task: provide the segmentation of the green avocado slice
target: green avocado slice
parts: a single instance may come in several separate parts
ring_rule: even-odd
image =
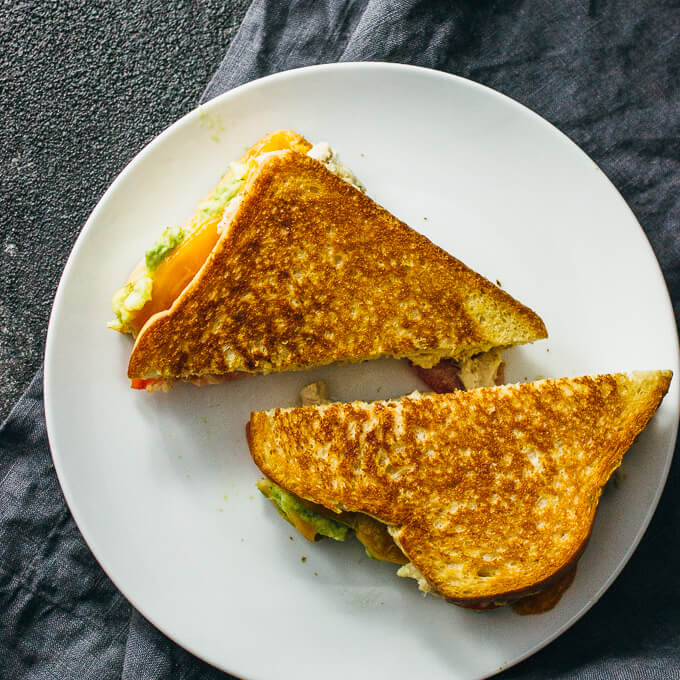
[[[272,502],[283,517],[300,530],[299,523],[300,519],[312,527],[317,534],[340,541],[344,541],[350,531],[349,527],[337,521],[323,516],[307,506],[296,496],[269,480],[263,479],[257,483],[258,489]],[[305,537],[309,538],[305,532],[301,531]]]

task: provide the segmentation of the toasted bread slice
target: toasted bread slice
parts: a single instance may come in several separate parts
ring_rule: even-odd
[[[444,357],[463,359],[492,348],[530,342],[547,336],[544,324],[535,313],[404,224],[357,189],[328,171],[320,162],[294,151],[279,151],[257,157],[258,167],[250,172],[238,207],[203,267],[169,309],[150,318],[137,337],[127,372],[132,379],[193,377],[237,372],[266,373],[307,368],[338,362],[356,362],[383,356],[406,357],[421,365],[432,366]]]
[[[249,161],[259,155],[287,148],[302,153],[308,153],[313,147],[304,137],[291,130],[276,130],[265,135],[252,146],[235,162],[230,164],[215,187],[199,204],[183,228],[169,228],[133,270],[126,283],[113,295],[112,306],[116,318],[107,325],[112,329],[135,336],[151,316],[168,308],[199,270],[219,239],[219,226],[232,200],[237,197],[245,181],[241,175],[248,172]],[[163,237],[168,231],[179,240],[173,248],[171,242]]]
[[[399,573],[419,579],[422,589],[430,589],[459,605],[480,608],[504,604],[544,589],[572,569],[588,540],[602,488],[653,414],[670,385],[670,370],[547,380],[446,394],[417,394],[390,401],[341,403],[252,413],[247,429],[248,442],[254,461],[268,478],[301,498],[338,512],[361,512],[386,523],[397,544],[410,561]]]

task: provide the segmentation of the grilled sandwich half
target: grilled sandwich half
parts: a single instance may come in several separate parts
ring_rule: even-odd
[[[245,375],[304,369],[339,362],[357,362],[387,356],[408,359],[425,370],[451,359],[459,366],[491,350],[534,341],[548,336],[538,315],[418,233],[369,198],[354,176],[325,144],[313,146],[291,131],[280,131],[261,141],[228,173],[224,190],[218,188],[215,195],[229,197],[228,201],[209,199],[209,209],[201,208],[176,246],[147,253],[145,275],[130,280],[114,299],[118,315],[113,327],[137,335],[127,371],[134,387],[165,388],[175,379],[207,384]],[[489,362],[497,370],[501,361],[494,356]],[[202,228],[201,210],[210,217]],[[170,233],[166,246],[175,243]]]
[[[671,382],[670,370],[544,380],[443,394],[414,394],[392,401],[336,403],[252,413],[246,434],[252,457],[266,478],[259,486],[289,520],[289,511],[312,527],[313,532],[337,538],[353,529],[366,546],[378,545],[375,557],[403,564],[397,574],[417,579],[420,589],[437,594],[458,605],[478,609],[501,606],[544,591],[572,571],[588,540],[602,489],[633,442],[656,411]],[[365,528],[356,529],[366,517],[371,527],[368,537]]]

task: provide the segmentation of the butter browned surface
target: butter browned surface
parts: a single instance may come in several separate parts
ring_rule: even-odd
[[[417,394],[387,402],[335,404],[252,413],[247,432],[252,457],[265,475],[298,496],[337,511],[363,512],[389,524],[395,541],[435,591],[455,603],[482,608],[519,599],[556,582],[575,562],[587,543],[602,488],[634,440],[655,412],[670,383],[671,371],[648,372],[555,379],[447,394]]]
[[[341,361],[359,361],[387,355],[415,357],[432,352],[461,359],[493,347],[530,342],[547,335],[539,316],[407,226],[362,193],[327,170],[319,162],[288,150],[264,156],[244,187],[244,197],[231,222],[202,269],[169,310],[152,317],[137,338],[127,373],[132,378],[174,377],[244,371],[259,373],[299,369]]]

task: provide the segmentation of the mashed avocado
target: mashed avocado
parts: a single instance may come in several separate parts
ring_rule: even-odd
[[[296,496],[274,483],[263,479],[258,485],[259,490],[272,501],[282,515],[290,521],[290,515],[294,513],[313,526],[317,533],[340,541],[344,541],[350,529],[341,523],[325,517],[304,505]]]
[[[115,293],[111,301],[113,311],[116,318],[107,324],[108,327],[121,332],[132,332],[132,328],[128,325],[135,312],[143,307],[147,301],[151,299],[153,283],[151,278],[145,270],[139,277],[134,280],[129,282]]]
[[[147,272],[150,275],[166,257],[184,240],[186,233],[184,229],[180,226],[166,228],[150,249],[145,252],[145,261]]]
[[[111,302],[115,319],[107,324],[108,327],[121,332],[134,332],[129,323],[133,318],[135,312],[141,309],[152,298],[153,284],[153,273],[158,266],[185,238],[186,232],[181,226],[166,228],[150,249],[145,252],[145,266],[135,278],[129,281],[120,289],[114,295]]]
[[[233,162],[228,165],[232,173],[227,177],[223,177],[210,198],[203,201],[198,205],[198,222],[218,216],[224,209],[229,201],[236,196],[244,184],[248,169],[248,165],[244,163]]]

